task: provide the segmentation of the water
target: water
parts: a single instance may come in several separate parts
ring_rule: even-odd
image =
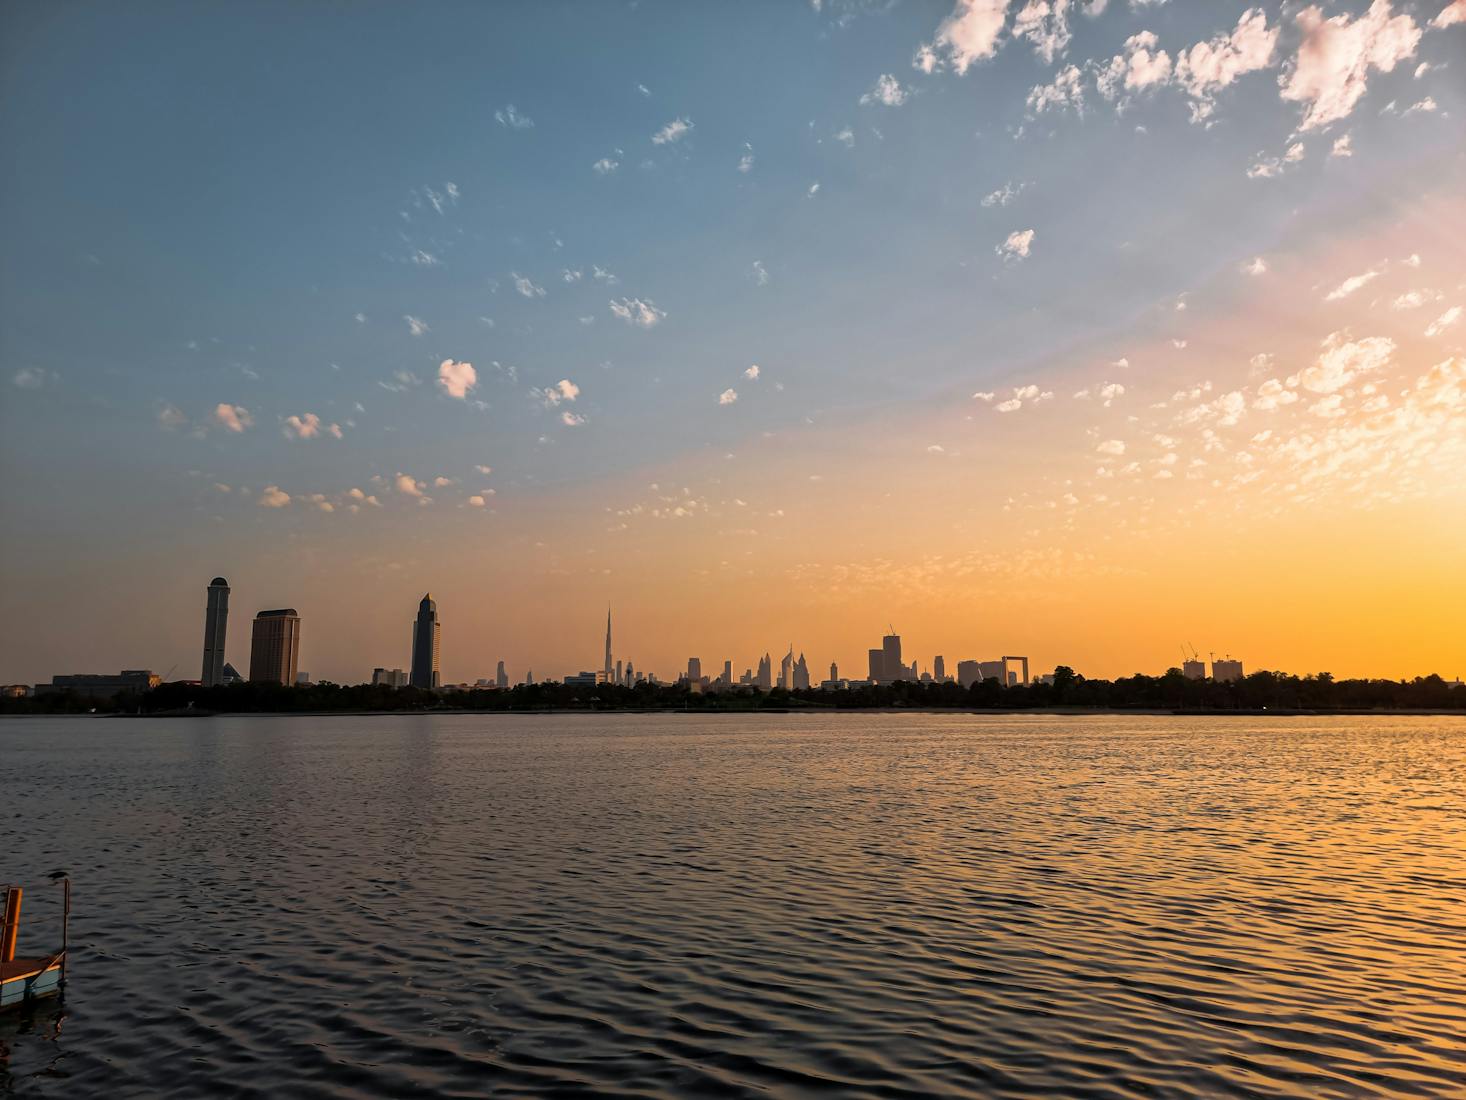
[[[76,880],[71,979],[63,1009],[0,1021],[0,1092],[28,1096],[437,1096],[441,1095],[772,1096],[1258,1096],[1466,1096],[1466,719],[1232,719],[880,716],[424,716],[178,720],[32,719],[0,722],[0,876],[24,881],[41,920],[47,870],[65,866]],[[43,924],[31,948],[51,946]]]

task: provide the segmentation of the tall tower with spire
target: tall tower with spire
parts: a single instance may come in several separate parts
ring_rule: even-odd
[[[440,682],[440,625],[435,604],[429,592],[422,599],[414,625],[410,680],[411,687],[436,690]]]
[[[611,608],[608,603],[607,621],[605,641],[604,671],[606,682],[613,682],[614,671],[612,651],[612,637]]]

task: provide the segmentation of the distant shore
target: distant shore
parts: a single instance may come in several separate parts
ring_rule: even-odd
[[[197,719],[247,717],[272,718],[307,717],[405,717],[459,715],[472,716],[555,716],[576,715],[602,717],[614,715],[756,716],[769,715],[912,714],[966,716],[982,715],[1071,717],[1082,716],[1255,717],[1364,716],[1399,715],[1421,717],[1466,716],[1459,710],[1428,708],[1330,708],[1298,709],[1276,708],[1244,709],[1104,708],[1051,706],[1000,708],[911,707],[818,708],[812,707],[724,708],[592,708],[558,707],[514,709],[494,708],[446,708],[422,710],[345,710],[233,712],[185,711],[129,713],[100,713],[93,715],[6,715],[2,717],[172,718]]]

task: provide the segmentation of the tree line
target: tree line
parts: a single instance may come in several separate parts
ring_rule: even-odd
[[[1187,680],[1176,667],[1159,676],[1137,675],[1110,680],[1084,678],[1066,666],[1057,667],[1050,682],[1006,687],[993,679],[964,687],[956,683],[900,682],[829,691],[739,688],[723,693],[693,693],[686,684],[580,685],[546,682],[499,690],[433,691],[372,685],[238,683],[210,688],[184,682],[167,683],[143,695],[124,693],[107,700],[65,692],[0,701],[0,714],[137,713],[147,714],[450,711],[640,710],[746,711],[776,709],[820,710],[910,708],[969,710],[1012,710],[1066,708],[1109,710],[1231,711],[1466,710],[1466,688],[1452,686],[1436,674],[1411,680],[1359,679],[1337,680],[1328,673],[1301,676],[1258,670],[1238,681]]]

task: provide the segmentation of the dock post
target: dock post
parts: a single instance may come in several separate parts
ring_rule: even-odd
[[[3,925],[0,925],[0,964],[13,961],[15,956],[23,891],[19,886],[7,887],[3,917]]]

